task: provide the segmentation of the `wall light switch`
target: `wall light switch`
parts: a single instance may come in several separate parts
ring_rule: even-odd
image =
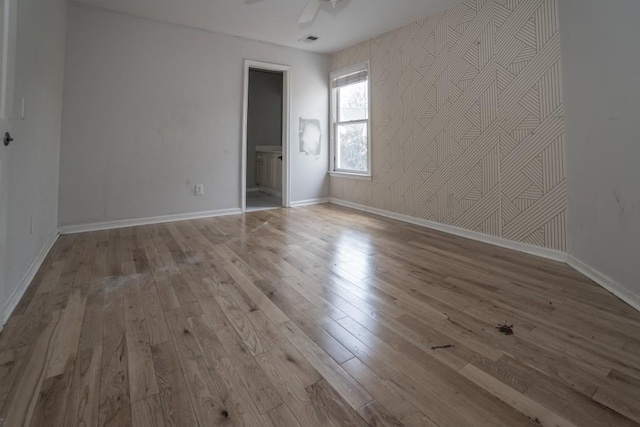
[[[195,194],[198,195],[204,195],[204,188],[203,184],[197,184],[195,187]]]

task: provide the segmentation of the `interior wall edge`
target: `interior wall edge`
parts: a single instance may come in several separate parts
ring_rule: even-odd
[[[58,236],[57,228],[59,164],[60,149],[68,4],[67,0],[19,0],[17,7],[15,62],[15,71],[12,81],[14,96],[6,99],[7,117],[11,118],[10,132],[15,140],[9,147],[2,147],[3,153],[2,177],[3,199],[0,203],[1,232],[0,263],[0,325],[5,323],[19,302]]]
[[[636,51],[640,30],[637,23],[640,18],[640,3],[630,0],[603,2],[596,0],[560,0],[559,11],[562,58],[562,93],[565,104],[567,192],[568,196],[567,231],[567,250],[579,270],[625,300],[634,300],[636,309],[640,300],[640,272],[638,268],[638,254],[640,250],[640,199],[637,187],[640,176],[637,160],[640,156],[640,132],[637,123],[640,112],[640,87],[637,83],[640,67],[639,57],[630,53]]]
[[[604,274],[601,273],[592,267],[583,262],[574,256],[569,254],[568,257],[567,264],[587,277],[632,307],[639,311],[640,311],[640,295],[635,294],[631,290],[616,282]]]
[[[370,213],[451,234],[512,250],[547,259],[565,263],[572,267],[621,300],[640,312],[640,296],[591,267],[568,253],[530,245],[519,242],[491,236],[461,228],[379,209],[335,198],[330,198],[330,203]]]
[[[330,198],[330,202],[334,204],[382,216],[420,226],[467,238],[500,247],[517,251],[555,261],[566,263],[568,257],[567,253],[546,248],[532,245],[489,235],[454,226],[448,225],[403,214],[371,207],[366,205],[351,202],[336,198]]]

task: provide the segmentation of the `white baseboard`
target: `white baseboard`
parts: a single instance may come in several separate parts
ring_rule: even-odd
[[[35,276],[45,259],[47,255],[60,235],[56,229],[51,235],[29,267],[16,287],[9,297],[2,310],[2,325],[0,325],[0,331],[6,323]]]
[[[274,188],[262,186],[260,188],[259,186],[259,191],[263,192],[267,194],[282,198],[282,190]]]
[[[292,202],[291,207],[297,207],[328,203],[334,204],[433,229],[455,235],[552,260],[566,263],[610,292],[640,312],[640,296],[635,294],[601,273],[572,256],[562,252],[512,241],[456,227],[375,208],[334,198],[319,198]],[[240,208],[229,209],[137,219],[58,227],[59,234],[67,234],[153,224],[185,220],[237,214],[242,213]],[[17,287],[9,298],[3,309],[2,326],[6,322],[22,296],[59,235],[56,231],[51,236],[29,268]]]
[[[247,187],[246,192],[250,193],[248,192],[258,192],[260,189],[257,187],[253,187],[255,188],[248,188]]]
[[[515,250],[521,252],[560,262],[567,262],[567,254],[563,252],[526,244],[488,235],[481,233],[414,217],[371,207],[335,198],[330,198],[330,203],[363,211],[389,218],[429,228],[451,234],[509,249]]]
[[[468,230],[448,225],[438,223],[371,207],[334,198],[329,198],[331,203],[367,212],[393,219],[468,238],[501,247],[514,250],[552,260],[566,263],[635,309],[640,311],[640,295],[634,293],[615,281],[579,260],[573,256],[566,253],[499,238]]]
[[[312,199],[297,201],[291,203],[291,207],[297,207],[308,206],[312,205],[325,204],[330,202],[330,198],[318,198],[316,199]]]
[[[628,290],[618,283],[579,260],[573,256],[569,254],[567,264],[569,265],[623,301],[637,310],[640,311],[640,296]]]
[[[95,231],[146,225],[170,222],[230,215],[243,213],[240,208],[233,208],[219,210],[161,216],[135,219],[112,221],[96,223],[62,226],[58,228],[59,234],[70,234]]]

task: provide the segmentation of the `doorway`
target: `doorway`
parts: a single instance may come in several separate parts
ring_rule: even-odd
[[[245,81],[244,90],[242,166],[241,193],[243,212],[277,208],[289,206],[289,77],[289,66],[245,60],[244,72]]]

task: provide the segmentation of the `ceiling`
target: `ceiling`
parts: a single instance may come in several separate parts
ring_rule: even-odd
[[[124,13],[207,30],[225,33],[307,50],[325,53],[334,53],[344,48],[402,26],[416,20],[446,9],[462,2],[462,0],[342,0],[334,10],[328,4],[321,9],[313,23],[302,25],[298,24],[298,19],[308,0],[76,0],[81,3]],[[320,37],[318,41],[309,44],[298,41],[309,34]]]

